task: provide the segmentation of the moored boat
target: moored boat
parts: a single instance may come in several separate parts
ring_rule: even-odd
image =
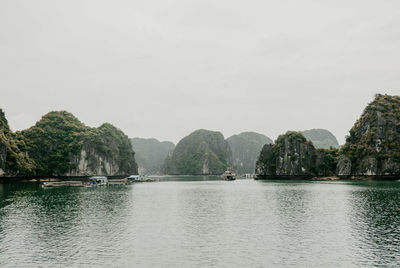
[[[155,180],[155,179],[147,177],[145,177],[138,175],[132,175],[126,178],[128,181],[128,182],[132,183],[137,182],[154,182]]]
[[[236,180],[235,174],[233,172],[229,171],[225,171],[221,176],[223,179],[229,181]]]
[[[94,176],[89,178],[89,185],[92,186],[106,186],[108,182],[108,178],[104,176]]]

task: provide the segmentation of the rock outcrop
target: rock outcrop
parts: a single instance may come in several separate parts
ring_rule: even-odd
[[[325,176],[333,175],[336,166],[335,157],[335,152],[331,152],[322,150],[317,150],[310,141],[307,141],[305,137],[299,132],[293,132],[289,131],[284,135],[279,136],[273,145],[268,144],[263,147],[256,165],[256,174],[258,178],[279,177],[302,177]]]
[[[175,147],[174,143],[167,141],[161,142],[156,139],[152,138],[148,139],[138,138],[131,139],[132,147],[135,152],[135,157],[138,164],[139,170],[139,174],[162,174],[162,166],[167,156],[171,155]]]
[[[137,166],[134,158],[134,154],[129,139],[122,131],[107,123],[97,128],[91,128],[86,126],[71,114],[65,111],[59,112],[51,112],[42,117],[34,126],[28,129],[17,133],[20,138],[26,145],[26,152],[35,162],[35,167],[32,174],[36,176],[78,176],[101,175],[118,175],[137,174]]]
[[[346,143],[341,150],[341,154],[346,157],[346,161],[339,161],[337,169],[342,176],[348,175],[357,176],[385,176],[400,175],[400,96],[395,96],[383,95],[377,94],[375,98],[365,109],[359,120],[355,124],[350,131],[350,135],[346,138]]]
[[[202,129],[203,130],[197,130],[181,140],[176,146],[172,155],[166,158],[163,167],[163,173],[168,174],[195,175],[200,175],[221,174],[231,165],[231,153],[229,145],[224,139],[223,135],[221,133]]]
[[[261,134],[253,132],[244,132],[237,135],[233,135],[226,140],[229,144],[232,152],[232,161],[233,167],[235,172],[240,174],[251,173],[251,174],[255,172],[256,162],[261,150],[265,144],[271,144],[273,140]]]
[[[82,138],[82,148],[79,154],[71,157],[72,168],[70,170],[66,175],[71,176],[88,176],[93,174],[114,175],[120,175],[137,174],[138,169],[135,159],[135,154],[132,149],[130,141],[126,135],[120,130],[108,123],[105,123],[98,128],[92,129]]]
[[[315,148],[327,149],[334,148],[338,148],[339,144],[336,137],[329,131],[324,129],[310,129],[312,130],[307,130],[302,132],[306,139],[311,141],[313,144]]]
[[[8,124],[3,111],[0,108],[0,176],[3,176],[5,173],[6,157],[7,155],[6,138],[5,134],[6,130],[5,131],[6,127],[8,130]]]
[[[35,165],[34,161],[23,151],[25,148],[25,143],[21,140],[19,136],[12,132],[9,127],[8,122],[2,109],[0,109],[0,176],[21,176],[26,175],[31,173]]]

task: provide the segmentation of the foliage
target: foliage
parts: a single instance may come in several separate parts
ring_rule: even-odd
[[[390,160],[400,164],[400,96],[395,96],[383,95],[377,94],[372,102],[368,104],[363,113],[349,132],[349,136],[346,137],[346,143],[342,148],[340,153],[349,157],[352,162],[352,171],[355,172],[360,169],[362,160],[367,157],[371,157],[378,160],[378,166],[381,166],[383,161]]]
[[[42,119],[29,129],[16,133],[26,144],[29,156],[36,160],[36,167],[33,173],[38,176],[61,175],[74,168],[70,162],[70,154],[75,155],[79,153],[82,147],[82,138],[88,128],[84,125],[75,117],[71,114],[65,111],[60,112],[51,112],[42,117]]]
[[[318,170],[325,174],[323,175],[332,175],[328,173],[335,173],[339,157],[339,149],[330,147],[332,148],[328,149],[317,149],[320,153],[320,160],[318,166]]]
[[[134,158],[134,153],[131,147],[128,137],[122,133],[122,131],[107,123],[97,128],[91,128],[86,126],[71,114],[65,111],[51,112],[42,117],[33,127],[16,133],[16,138],[23,147],[29,157],[34,159],[35,165],[30,174],[38,176],[59,176],[77,168],[76,163],[71,160],[78,157],[83,148],[93,151],[104,158],[109,158],[116,159],[120,169],[127,172],[127,174],[136,172],[137,168]]]
[[[25,145],[24,141],[23,141],[9,129],[8,123],[3,111],[0,108],[0,168],[6,171],[7,175],[11,176],[24,175],[31,173],[35,166],[35,162],[29,157],[24,153]]]
[[[273,176],[277,175],[292,176],[316,176],[329,175],[333,174],[336,168],[338,149],[323,150],[325,149],[316,150],[311,141],[307,141],[303,134],[299,132],[288,131],[286,134],[279,136],[273,145],[265,145],[262,150],[258,159],[256,167],[258,176]]]

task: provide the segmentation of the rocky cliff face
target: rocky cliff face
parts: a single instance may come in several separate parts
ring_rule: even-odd
[[[400,175],[400,96],[379,95],[378,93],[373,101],[365,109],[359,120],[355,124],[351,130],[341,151],[343,161],[339,161],[337,169],[339,174],[343,176],[350,175],[368,175],[372,176],[393,175]]]
[[[253,132],[244,132],[237,135],[233,135],[226,140],[229,144],[232,152],[232,161],[235,172],[240,174],[251,173],[255,173],[256,162],[261,150],[265,144],[271,144],[272,140],[264,135]]]
[[[311,141],[313,144],[315,148],[330,149],[331,147],[335,148],[339,148],[339,144],[336,138],[330,131],[323,129],[310,129],[312,130],[307,130],[302,132],[306,139]]]
[[[278,176],[303,176],[307,177],[318,176],[325,176],[332,175],[336,166],[335,158],[330,154],[322,150],[315,149],[311,142],[306,140],[306,139],[300,132],[288,132],[284,135],[279,136],[274,145],[265,145],[262,150],[256,165],[256,173],[259,178],[262,178]]]
[[[34,126],[29,129],[17,133],[26,145],[26,151],[30,157],[34,159],[36,164],[32,174],[39,176],[78,176],[101,175],[118,175],[137,174],[137,166],[134,158],[134,154],[129,139],[122,131],[107,123],[97,128],[90,128],[86,126],[70,113],[62,111],[60,112],[51,112],[46,115]]]
[[[221,133],[207,130],[197,130],[181,140],[177,145],[172,155],[166,158],[163,168],[163,173],[168,174],[196,175],[221,174],[227,169],[231,162],[231,152],[228,144]]]
[[[132,147],[135,152],[135,157],[139,167],[139,174],[161,174],[162,166],[167,156],[171,155],[175,147],[174,143],[166,141],[161,142],[155,139],[131,138]]]
[[[137,165],[135,161],[135,154],[131,147],[131,144],[128,138],[123,132],[107,122],[98,128],[90,130],[82,139],[82,147],[79,154],[70,156],[72,167],[66,174],[68,176],[87,176],[95,174],[109,175],[120,175],[137,174]]]
[[[5,173],[5,168],[7,152],[7,148],[5,142],[6,137],[5,136],[5,131],[6,127],[8,130],[8,124],[3,111],[0,108],[0,176],[3,176]]]
[[[0,108],[0,176],[17,176],[22,175],[31,174],[35,164],[33,160],[24,152],[25,147],[25,143],[21,140],[19,136],[11,132],[6,118],[4,113]]]

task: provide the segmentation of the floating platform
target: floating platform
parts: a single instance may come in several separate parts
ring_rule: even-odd
[[[66,187],[64,186],[73,187],[82,187],[85,185],[81,182],[83,181],[60,181],[58,182],[44,182],[42,185],[42,187]]]

